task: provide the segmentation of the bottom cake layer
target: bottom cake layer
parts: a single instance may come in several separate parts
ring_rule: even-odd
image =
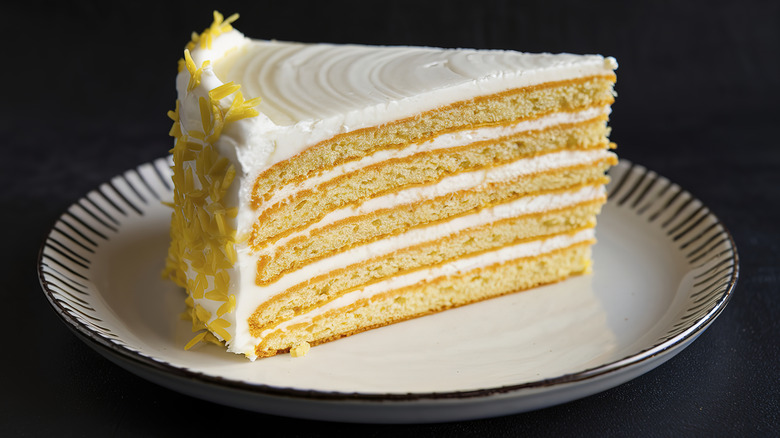
[[[562,280],[570,276],[588,272],[590,267],[590,247],[595,242],[593,228],[588,228],[578,232],[520,244],[459,261],[455,264],[431,268],[370,285],[360,290],[333,301],[320,308],[299,316],[263,333],[254,350],[258,357],[270,356],[303,346],[316,345],[360,332],[452,308]]]
[[[313,265],[306,268],[305,272],[325,272],[318,275],[303,275],[307,280],[287,288],[261,303],[248,319],[250,335],[258,337],[264,332],[291,318],[304,314],[367,284],[425,267],[440,264],[507,246],[594,226],[596,217],[605,199],[602,188],[589,186],[575,192],[586,197],[572,196],[573,201],[561,203],[562,208],[541,212],[530,210],[521,214],[514,208],[506,208],[511,217],[496,217],[497,210],[513,204],[505,204],[483,211],[492,222],[480,224],[474,221],[473,216],[465,216],[448,223],[446,229],[449,234],[438,236],[428,227],[393,237],[383,242],[376,242],[386,247],[390,242],[407,240],[419,242],[414,245],[383,252],[371,245],[355,248],[353,252],[371,255],[349,265],[337,268]],[[457,224],[461,219],[472,226],[461,230]],[[564,199],[563,194],[556,194]]]

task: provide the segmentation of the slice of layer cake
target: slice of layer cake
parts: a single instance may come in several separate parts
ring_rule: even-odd
[[[293,43],[247,39],[217,12],[213,25],[191,40],[179,65],[177,110],[172,111],[174,206],[166,275],[185,288],[195,334],[187,349],[203,340],[224,343],[228,350],[253,359],[288,351],[301,352],[313,345],[389,324],[561,280],[589,270],[596,216],[605,200],[605,170],[617,162],[609,144],[607,121],[613,99],[615,59],[596,56],[529,54],[515,52]]]

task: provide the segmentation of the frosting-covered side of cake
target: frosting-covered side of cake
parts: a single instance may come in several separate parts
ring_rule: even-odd
[[[285,217],[284,209],[343,176],[372,170],[387,162],[401,163],[424,154],[445,154],[470,145],[534,134],[559,126],[604,125],[611,101],[572,104],[573,111],[547,111],[514,121],[488,120],[467,127],[445,126],[432,136],[417,136],[396,147],[393,127],[402,121],[490,96],[577,82],[585,78],[614,78],[615,59],[598,56],[527,54],[517,52],[295,43],[251,40],[230,26],[235,16],[226,19],[215,13],[215,23],[188,45],[177,80],[178,101],[173,117],[175,193],[171,248],[166,273],[187,289],[193,328],[198,333],[188,347],[204,339],[225,343],[229,351],[257,358],[256,346],[270,333],[312,320],[315,316],[408,284],[500,263],[514,258],[531,257],[593,240],[593,228],[574,229],[566,233],[503,246],[493,251],[460,256],[451,263],[419,268],[330,297],[319,312],[284,316],[285,321],[262,325],[255,316],[264,303],[281,294],[331,273],[387,256],[399,250],[519,216],[530,216],[603,202],[606,194],[593,176],[583,186],[554,188],[540,181],[541,190],[487,207],[465,209],[446,221],[427,218],[408,229],[385,232],[385,238],[349,243],[343,248],[307,253],[295,244],[322,235],[351,220],[471,191],[486,194],[496,185],[566,169],[614,164],[615,155],[604,148],[538,151],[494,165],[437,174],[426,183],[391,190],[377,189],[357,205],[348,199],[302,219],[288,230],[270,231],[273,213]],[[371,135],[376,126],[386,130],[387,144],[361,156],[334,156],[292,178],[270,188],[261,179],[292,159],[302,157],[316,146],[352,135]],[[289,250],[293,261],[274,267],[275,258],[283,260]]]

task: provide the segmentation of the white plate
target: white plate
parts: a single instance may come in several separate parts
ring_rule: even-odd
[[[253,362],[208,344],[186,352],[182,348],[191,337],[190,324],[178,318],[184,307],[184,292],[160,277],[168,243],[169,209],[160,203],[170,197],[168,159],[159,159],[112,179],[71,206],[55,224],[40,252],[39,275],[45,294],[59,316],[81,338],[112,361],[134,373],[166,387],[210,401],[271,414],[333,421],[407,423],[464,420],[523,412],[577,399],[618,385],[661,365],[694,340],[721,313],[732,293],[739,273],[735,244],[726,229],[702,203],[661,176],[624,160],[611,170],[610,199],[599,219],[594,257],[594,274],[375,330],[316,347],[301,359],[282,355]]]

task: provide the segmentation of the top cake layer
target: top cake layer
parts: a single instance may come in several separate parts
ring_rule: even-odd
[[[250,143],[257,148],[251,155],[238,157],[247,167],[268,166],[297,154],[303,149],[341,133],[377,126],[457,102],[520,88],[593,76],[612,75],[617,65],[614,58],[597,55],[548,54],[528,54],[513,51],[292,43],[249,39],[233,28],[208,42],[196,44],[190,52],[195,66],[204,68],[200,77],[209,90],[226,83],[240,84],[244,98],[262,98],[256,108],[261,115],[242,122],[246,129],[234,129],[222,134],[232,146]],[[192,76],[186,72],[180,76],[177,85],[184,112],[182,116],[184,127],[200,128],[201,118],[197,101],[203,95],[196,90],[189,90]]]
[[[600,56],[529,54],[507,51],[480,51],[469,49],[449,50],[415,47],[374,47],[355,45],[310,44],[242,39],[214,68],[219,78],[241,84],[247,97],[264,97],[258,109],[274,123],[283,126],[334,118],[343,118],[346,129],[373,126],[411,113],[422,112],[452,102],[537,84],[611,72],[614,61]]]

